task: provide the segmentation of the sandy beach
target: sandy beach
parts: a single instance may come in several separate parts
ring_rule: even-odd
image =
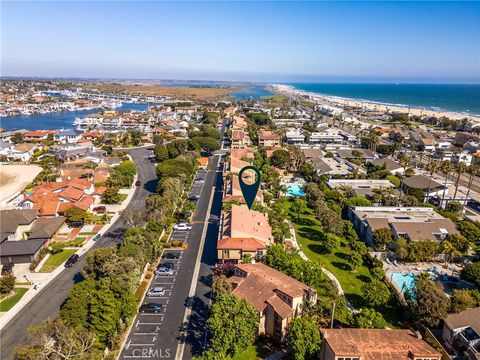
[[[272,86],[272,91],[288,96],[293,96],[308,95],[315,101],[333,106],[345,108],[346,107],[381,113],[389,113],[393,112],[406,113],[422,117],[426,116],[445,117],[458,120],[466,118],[473,120],[476,122],[480,123],[480,116],[476,116],[460,113],[442,111],[438,111],[413,107],[408,107],[364,101],[333,96],[322,95],[314,93],[298,90],[288,85],[276,84]]]

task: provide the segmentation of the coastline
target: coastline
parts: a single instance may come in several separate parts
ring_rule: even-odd
[[[348,107],[378,113],[390,113],[394,112],[405,113],[421,117],[429,116],[442,117],[446,117],[454,120],[469,119],[474,121],[480,123],[480,115],[462,113],[444,110],[437,110],[398,104],[391,104],[378,102],[367,100],[354,99],[316,93],[297,89],[291,85],[279,84],[272,84],[270,87],[271,91],[279,94],[292,97],[299,96],[308,96],[317,103],[337,107]]]

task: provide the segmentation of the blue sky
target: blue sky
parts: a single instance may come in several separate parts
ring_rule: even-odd
[[[1,21],[1,74],[5,76],[50,76],[238,80],[268,81],[427,82],[480,82],[480,2],[439,2],[260,2],[132,2],[122,1],[82,2],[63,1],[49,2],[2,2]]]

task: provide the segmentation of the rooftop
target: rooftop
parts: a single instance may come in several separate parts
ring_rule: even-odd
[[[416,334],[410,330],[365,329],[349,329],[326,329],[322,330],[325,342],[332,350],[336,356],[354,356],[361,357],[362,360],[405,360],[415,358],[431,358],[440,359],[441,355],[432,347],[428,343],[416,336]]]
[[[269,224],[268,215],[262,213],[262,212],[251,210],[250,211],[246,205],[233,205],[230,214],[230,237],[237,238],[247,238],[251,237],[261,241],[269,245],[273,240],[272,230]]]
[[[452,329],[456,329],[469,326],[475,330],[476,332],[480,334],[480,307],[475,307],[477,308],[469,309],[465,310],[459,313],[453,314],[449,314],[445,320],[445,324]]]
[[[234,273],[238,276],[229,277],[229,281],[236,286],[233,291],[234,295],[245,299],[255,307],[257,311],[261,312],[267,305],[271,305],[280,316],[284,317],[291,313],[292,309],[289,305],[278,298],[277,291],[280,291],[294,298],[301,297],[311,289],[308,286],[262,263],[257,263],[253,264],[239,264],[234,267],[239,270]]]

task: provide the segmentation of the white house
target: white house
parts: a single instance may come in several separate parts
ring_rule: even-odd
[[[79,140],[81,139],[81,133],[73,130],[64,130],[54,135],[54,140],[63,143],[71,143],[69,144],[75,143]]]
[[[25,143],[21,144],[18,144],[13,147],[13,149],[8,150],[6,155],[9,160],[14,161],[28,162],[31,158],[35,150],[40,147],[36,144],[32,143]]]
[[[300,130],[292,129],[291,129],[285,133],[286,143],[292,145],[299,145],[303,144],[305,140],[305,136],[302,134]]]

